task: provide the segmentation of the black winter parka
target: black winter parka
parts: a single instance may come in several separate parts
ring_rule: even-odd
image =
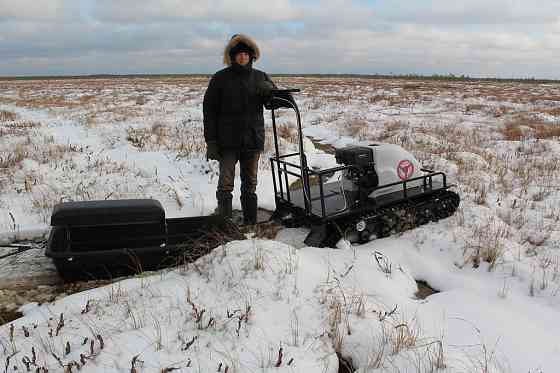
[[[210,81],[204,96],[203,106],[204,124],[204,134],[206,142],[214,142],[221,148],[252,151],[263,151],[265,138],[263,108],[265,101],[258,93],[257,87],[264,81],[268,81],[272,83],[267,74],[262,71],[252,68],[252,64],[243,67],[235,63],[214,74]]]

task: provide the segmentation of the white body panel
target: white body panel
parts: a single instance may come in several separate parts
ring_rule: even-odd
[[[421,165],[410,152],[395,144],[380,144],[372,147],[374,156],[375,167],[379,180],[379,186],[410,179],[417,177],[422,176]],[[402,186],[398,185],[392,187],[386,188],[372,192],[369,197],[373,197],[392,192],[402,190]],[[422,180],[418,180],[407,184],[407,188],[418,186],[422,185]]]

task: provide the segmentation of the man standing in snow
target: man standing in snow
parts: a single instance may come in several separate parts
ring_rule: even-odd
[[[219,160],[220,172],[216,196],[218,205],[217,213],[226,218],[232,218],[232,192],[234,187],[235,165],[239,160],[241,183],[241,202],[245,224],[256,224],[257,198],[256,192],[258,164],[260,155],[264,148],[265,135],[264,126],[263,105],[269,98],[274,85],[265,72],[253,68],[253,64],[260,56],[260,51],[255,41],[246,35],[235,34],[225,46],[223,61],[227,67],[215,73],[210,81],[204,97],[203,108],[205,141],[207,145],[207,159]]]

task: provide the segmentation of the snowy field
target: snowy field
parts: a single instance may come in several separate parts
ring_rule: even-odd
[[[332,155],[320,150],[350,144],[395,143],[412,152],[427,168],[444,171],[463,200],[455,216],[390,237],[358,246],[340,245],[338,250],[304,247],[305,229],[282,229],[273,241],[250,238],[216,248],[211,254],[188,266],[139,276],[42,304],[30,303],[21,308],[24,317],[0,327],[0,361],[5,372],[45,371],[92,372],[339,372],[338,354],[360,372],[477,372],[555,373],[560,365],[560,89],[560,85],[496,82],[462,82],[426,80],[291,77],[274,79],[280,86],[301,88],[296,98],[301,110],[305,135],[320,147],[305,141],[310,164],[319,168],[336,164]],[[202,122],[202,100],[207,78],[148,78],[0,81],[0,243],[45,235],[53,205],[61,201],[102,199],[155,198],[163,204],[168,217],[206,215],[214,211],[218,164],[206,161]],[[32,278],[52,270],[51,264],[36,253],[28,253],[20,260],[1,260],[0,282],[4,287],[25,277]],[[269,159],[273,149],[269,115],[267,143],[260,165],[258,192],[260,208],[275,209]],[[295,118],[287,111],[279,113],[281,147],[286,150],[296,148]],[[415,296],[420,279],[439,291],[423,300]],[[234,197],[234,208],[240,208],[238,198]]]

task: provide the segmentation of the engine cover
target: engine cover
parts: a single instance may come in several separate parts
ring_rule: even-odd
[[[380,144],[372,147],[374,154],[376,172],[379,178],[379,186],[398,182],[406,181],[423,175],[421,163],[409,152],[400,146],[393,144]],[[395,191],[402,190],[401,185],[382,189],[374,192],[369,196],[373,197]],[[412,181],[407,183],[407,188],[423,185],[421,180]]]
[[[372,147],[350,146],[343,148],[337,149],[335,154],[337,163],[347,165],[357,166],[354,168],[346,170],[344,174],[346,180],[350,180],[353,184],[365,189],[370,190],[378,186],[378,178],[375,169],[373,151]]]
[[[361,167],[365,167],[369,166],[374,162],[373,151],[372,147],[352,146],[336,149],[335,155],[337,163],[345,165],[355,165]]]
[[[369,146],[350,146],[338,149],[335,154],[337,163],[347,165],[353,165],[358,167],[361,171],[349,170],[345,172],[345,178],[350,181],[356,186],[369,189],[374,189],[370,195],[370,198],[400,190],[402,190],[402,185],[397,185],[390,187],[382,188],[384,185],[406,181],[416,177],[422,176],[421,165],[410,152],[399,146],[394,144],[373,144]],[[422,185],[422,180],[416,180],[406,184],[408,188]],[[353,188],[350,184],[349,189]],[[380,190],[376,190],[378,186]]]

